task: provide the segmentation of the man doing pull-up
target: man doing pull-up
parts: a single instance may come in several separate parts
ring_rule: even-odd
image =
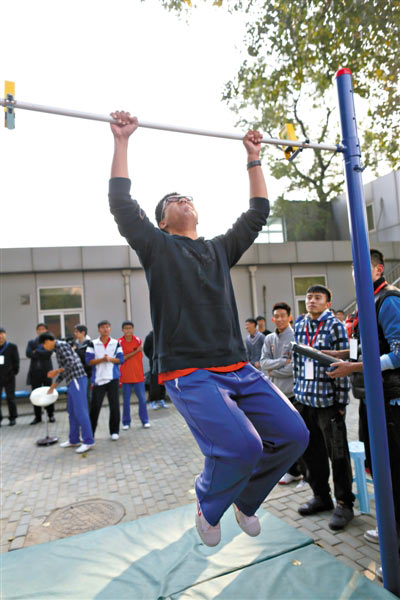
[[[195,482],[197,501],[196,524],[200,537],[206,545],[213,546],[220,542],[220,520],[225,511],[233,504],[238,525],[249,535],[258,535],[261,526],[255,512],[280,478],[303,452],[308,444],[308,432],[301,417],[286,398],[266,378],[262,373],[247,363],[230,274],[230,270],[251,245],[266,222],[269,212],[266,186],[259,158],[262,135],[256,131],[249,131],[244,137],[250,186],[250,207],[238,219],[226,234],[207,240],[197,234],[197,211],[191,197],[174,193],[166,195],[157,205],[155,213],[158,227],[154,226],[130,194],[131,183],[128,177],[127,154],[129,137],[138,128],[138,120],[123,112],[116,112],[111,115],[118,122],[111,125],[115,144],[109,192],[110,208],[120,232],[137,253],[145,272],[150,291],[150,305],[155,341],[154,358],[157,362],[160,382],[164,384],[173,403],[185,419],[205,457],[204,469]]]

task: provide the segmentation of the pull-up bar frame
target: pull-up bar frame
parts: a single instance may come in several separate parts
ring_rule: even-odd
[[[268,138],[262,138],[262,143],[278,146],[287,146],[343,153],[347,189],[351,239],[363,356],[365,386],[375,493],[380,547],[385,588],[400,597],[400,576],[398,546],[396,531],[384,403],[384,399],[380,365],[377,323],[373,292],[365,205],[362,182],[361,150],[358,138],[351,70],[345,68],[339,70],[336,75],[342,136],[342,144],[333,145]],[[113,123],[118,123],[109,116],[38,105],[16,101],[11,93],[6,99],[0,99],[0,104],[10,110],[15,108]],[[145,122],[139,122],[139,127],[238,140],[243,140],[243,134],[211,131]]]
[[[0,105],[20,109],[85,119],[113,123],[118,123],[111,116],[85,112],[74,110],[42,105],[34,104],[15,100],[3,99],[0,98]],[[182,133],[237,140],[243,140],[243,134],[199,129],[166,124],[143,121],[139,121],[139,127]],[[305,149],[310,149],[337,152],[343,152],[343,145],[324,144],[294,140],[288,140],[262,137],[261,143],[277,146],[287,146]]]
[[[366,403],[376,505],[376,509],[384,584],[385,588],[400,597],[400,562],[396,529],[385,410],[385,404],[381,372],[377,319],[374,299],[366,213],[362,181],[361,150],[357,130],[352,73],[350,69],[344,68],[337,72],[336,77],[343,146],[343,155],[346,180],[348,209],[356,291],[361,339],[363,369],[366,397]]]

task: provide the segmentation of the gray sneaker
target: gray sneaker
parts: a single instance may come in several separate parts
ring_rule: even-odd
[[[234,503],[233,507],[236,520],[241,529],[248,535],[252,537],[258,536],[261,532],[261,528],[259,520],[257,515],[248,516],[243,513]]]
[[[221,538],[221,533],[220,522],[215,526],[210,525],[203,515],[199,502],[196,497],[196,509],[195,520],[196,528],[200,537],[204,544],[210,547],[216,546],[220,542]]]
[[[348,523],[354,518],[354,513],[352,508],[343,505],[338,502],[331,518],[328,523],[329,528],[332,530],[337,531],[345,528]]]

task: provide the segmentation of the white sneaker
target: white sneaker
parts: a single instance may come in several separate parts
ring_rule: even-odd
[[[281,478],[278,483],[281,485],[284,485],[289,484],[295,481],[298,481],[302,479],[302,476],[294,476],[289,473],[285,473]]]
[[[215,526],[210,525],[205,518],[201,510],[200,505],[196,497],[197,508],[195,516],[195,520],[196,528],[200,537],[204,544],[210,547],[216,546],[220,542],[221,538],[221,533],[220,522]]]
[[[79,448],[77,448],[75,452],[79,454],[84,453],[90,450],[95,444],[94,443],[92,444],[81,444]]]
[[[257,515],[248,516],[243,513],[234,503],[233,505],[234,512],[237,522],[242,530],[248,535],[252,537],[258,536],[261,532],[261,528],[259,520]]]
[[[377,528],[372,530],[368,530],[365,532],[363,537],[369,542],[377,544],[379,544],[379,537]]]
[[[114,433],[112,434],[111,435],[111,440],[116,441],[119,439],[119,434],[115,433]]]
[[[123,425],[122,428],[124,430],[128,430],[130,429],[130,425]]]
[[[152,425],[148,422],[143,424],[143,428],[150,428],[151,426]]]
[[[64,448],[75,447],[80,446],[80,442],[78,443],[71,443],[68,439],[68,441],[63,442],[59,444],[59,447]]]
[[[383,574],[382,567],[377,567],[376,571],[375,572],[378,578],[382,581],[383,581]]]

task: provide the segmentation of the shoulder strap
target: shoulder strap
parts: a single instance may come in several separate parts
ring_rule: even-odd
[[[379,292],[378,293],[375,297],[376,314],[378,315],[383,302],[388,296],[395,296],[400,297],[400,289],[396,288],[395,286],[387,285]]]

